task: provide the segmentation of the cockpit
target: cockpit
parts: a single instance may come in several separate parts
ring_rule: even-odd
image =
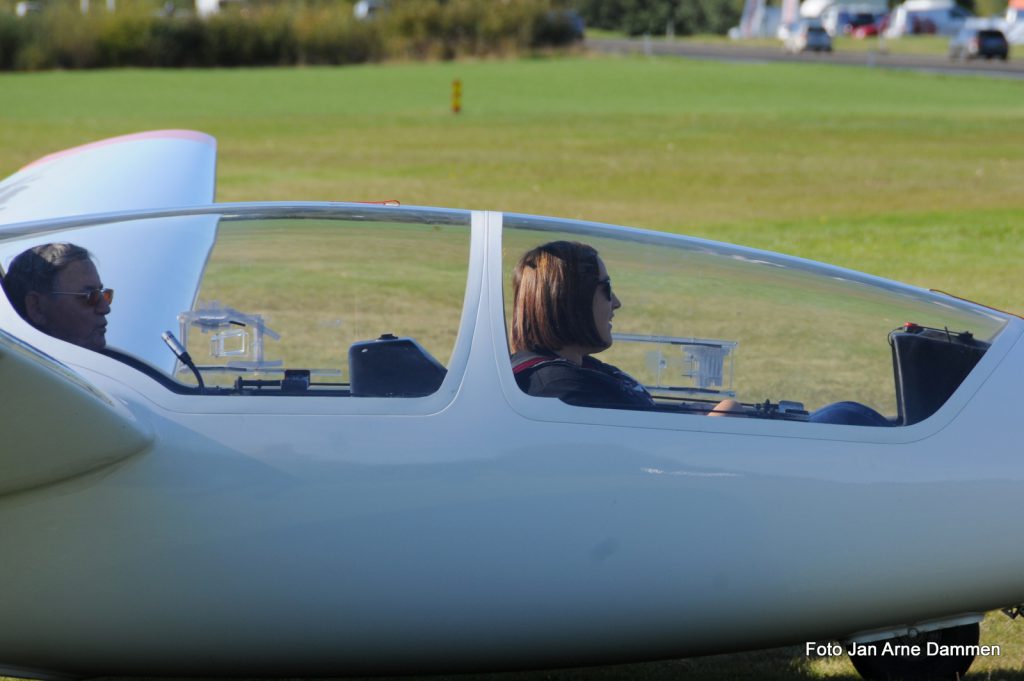
[[[695,239],[680,240],[652,232],[617,232],[580,224],[569,230],[547,218],[505,215],[503,236],[506,313],[510,317],[510,274],[519,254],[544,241],[565,240],[584,241],[602,254],[623,305],[615,317],[614,344],[599,358],[629,372],[651,392],[658,404],[692,413],[706,413],[709,406],[724,398],[735,398],[747,406],[746,416],[801,421],[825,405],[855,401],[885,416],[888,425],[911,425],[928,417],[944,404],[984,354],[1006,322],[1005,314],[946,296],[820,263]]]
[[[511,272],[520,254],[542,242],[560,239],[586,242],[598,250],[612,275],[623,306],[615,318],[614,344],[600,357],[636,377],[664,409],[689,413],[688,407],[732,397],[747,406],[749,416],[796,421],[828,403],[854,400],[884,415],[891,425],[913,425],[937,411],[982,358],[1008,320],[1008,315],[954,298],[801,259],[666,234],[575,221],[506,214],[500,216],[500,272],[478,266],[486,251],[473,243],[472,212],[345,204],[250,204],[67,223],[57,238],[88,247],[105,282],[119,292],[108,319],[108,354],[150,376],[171,392],[195,396],[380,398],[413,399],[434,394],[448,377],[458,338],[471,339],[476,309],[467,303],[467,292],[489,285],[503,287],[504,308],[489,311],[511,319]],[[0,242],[0,264],[5,265],[24,248],[53,239],[37,233]]]

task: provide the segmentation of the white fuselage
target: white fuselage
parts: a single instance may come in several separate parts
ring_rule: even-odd
[[[494,215],[474,217],[474,253],[459,340],[440,392],[395,404],[380,398],[180,396],[113,359],[31,338],[122,404],[152,430],[153,446],[112,466],[59,483],[0,496],[0,608],[11,625],[0,632],[0,668],[34,673],[204,675],[351,674],[550,666],[683,656],[835,637],[956,617],[1024,601],[1024,547],[1005,539],[1021,532],[1016,496],[1024,477],[1015,395],[1024,367],[1021,320],[1012,320],[977,369],[934,417],[915,425],[892,429],[580,408],[524,394],[516,385],[508,360],[501,292],[500,241]]]

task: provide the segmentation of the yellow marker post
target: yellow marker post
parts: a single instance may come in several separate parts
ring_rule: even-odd
[[[461,113],[462,88],[462,84],[460,79],[454,79],[452,83],[452,113],[457,114]]]

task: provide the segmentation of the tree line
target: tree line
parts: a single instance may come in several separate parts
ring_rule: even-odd
[[[644,34],[661,35],[725,34],[731,27],[738,25],[743,7],[743,0],[575,0],[575,7],[589,27],[620,31],[635,36]]]
[[[216,67],[312,64],[349,64],[396,59],[452,59],[457,57],[508,55],[573,44],[579,38],[577,22],[560,0],[392,0],[386,11],[366,22],[353,17],[351,2],[315,2],[237,3],[211,17],[201,18],[175,4],[119,1],[116,11],[107,11],[105,2],[95,0],[84,14],[79,2],[51,2],[21,17],[10,11],[0,13],[0,70],[23,70],[128,67]]]

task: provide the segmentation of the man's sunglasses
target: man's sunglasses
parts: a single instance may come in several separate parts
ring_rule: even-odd
[[[611,302],[612,298],[612,292],[611,279],[607,278],[597,281],[598,287],[609,302]]]
[[[88,307],[96,307],[102,301],[109,305],[113,302],[114,290],[109,288],[101,289],[100,287],[86,291],[76,292],[52,291],[51,294],[58,295],[66,295],[75,296],[81,298]]]

